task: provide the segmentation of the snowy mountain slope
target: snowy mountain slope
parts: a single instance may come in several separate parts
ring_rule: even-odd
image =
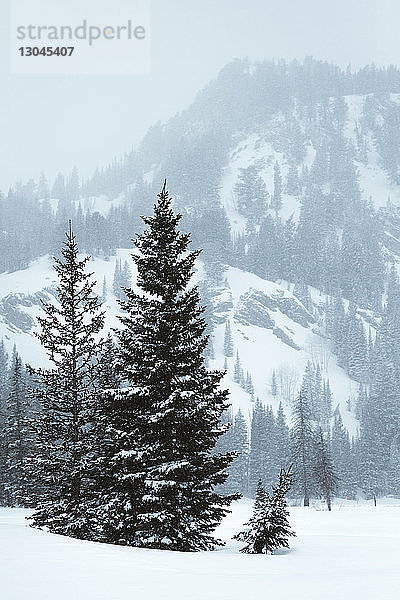
[[[333,407],[340,405],[340,410],[346,425],[353,434],[358,425],[352,413],[348,412],[346,403],[349,396],[355,397],[359,385],[352,381],[338,365],[335,358],[329,350],[329,342],[321,336],[312,316],[292,293],[282,285],[264,280],[257,276],[234,268],[229,268],[226,274],[227,291],[231,297],[231,309],[225,313],[231,325],[234,346],[239,354],[243,369],[251,373],[256,396],[277,408],[277,404],[282,400],[286,413],[290,416],[290,400],[284,396],[272,397],[270,386],[273,370],[276,371],[288,393],[294,393],[297,389],[307,361],[319,362],[324,367],[323,376],[329,378],[334,396]],[[233,379],[235,356],[227,358],[228,372],[225,380],[231,392],[231,400],[235,409],[240,408],[246,414],[251,406],[249,395],[243,391]],[[216,329],[214,344],[216,357],[210,364],[221,369],[224,364],[223,348],[225,324],[220,324]]]
[[[228,319],[231,326],[235,353],[238,352],[245,372],[249,371],[252,377],[256,396],[277,408],[279,401],[283,400],[284,410],[290,416],[290,399],[296,391],[308,360],[321,362],[324,377],[329,378],[334,396],[333,407],[339,405],[344,420],[351,433],[355,433],[358,423],[346,407],[347,397],[356,395],[358,384],[352,381],[337,364],[329,349],[329,342],[320,335],[314,318],[285,285],[266,281],[255,275],[231,267],[226,270],[224,283],[214,301],[218,324],[215,329],[213,342],[215,357],[210,362],[210,366],[223,369],[225,358],[223,352],[225,324]],[[27,269],[13,273],[0,275],[0,339],[3,338],[9,353],[15,343],[25,362],[35,366],[46,364],[45,354],[34,334],[36,318],[40,312],[40,301],[54,301],[56,279],[49,257],[41,257]],[[112,287],[115,264],[115,257],[108,261],[96,257],[89,264],[89,270],[94,272],[97,283],[97,293],[101,295],[105,277],[107,292],[105,304],[106,314],[106,329],[119,326],[117,316],[119,309]],[[235,356],[227,358],[228,372],[224,381],[231,391],[231,400],[234,410],[241,409],[248,417],[253,404],[251,396],[233,380]],[[275,398],[271,395],[270,386],[273,369],[276,373],[287,393]],[[133,273],[132,284],[135,288],[135,269],[130,257],[131,249],[119,249],[116,258],[128,261]],[[204,276],[201,262],[194,278],[198,281]]]
[[[270,121],[257,128],[257,132],[242,136],[230,152],[228,161],[223,170],[221,181],[221,201],[227,213],[233,237],[245,231],[247,220],[237,209],[235,186],[238,180],[240,170],[253,165],[259,165],[259,173],[266,185],[268,192],[272,195],[274,188],[274,164],[279,164],[283,182],[287,177],[290,157],[283,149],[287,143],[287,132],[280,122],[282,118],[275,117]],[[382,165],[381,157],[377,150],[375,140],[369,135],[363,140],[364,144],[365,160],[360,161],[355,151],[354,162],[363,199],[367,201],[371,200],[376,208],[384,207],[389,199],[396,206],[400,206],[400,185],[393,183]],[[361,122],[365,117],[365,107],[366,95],[352,95],[343,97],[347,109],[343,134],[350,146],[356,150]],[[297,117],[297,124],[307,139],[306,143],[305,154],[297,169],[300,175],[302,170],[312,168],[316,155],[316,142],[307,137],[307,125],[304,118]],[[300,197],[286,193],[285,188],[282,197],[282,207],[279,213],[281,218],[286,219],[292,216],[295,222],[299,221]],[[399,103],[400,94],[390,94],[390,100],[395,103]]]
[[[75,202],[78,207],[79,203],[84,213],[88,212],[92,213],[97,212],[104,217],[107,216],[112,208],[116,208],[124,204],[126,199],[124,193],[120,193],[116,198],[109,198],[105,195],[83,197]],[[51,198],[49,201],[54,214],[56,214],[58,207],[60,201],[56,198]],[[42,201],[44,199],[38,198]]]

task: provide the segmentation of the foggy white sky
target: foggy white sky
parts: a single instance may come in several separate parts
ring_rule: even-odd
[[[36,177],[43,168],[51,179],[57,171],[68,172],[75,163],[83,175],[89,175],[97,165],[102,165],[136,145],[151,124],[158,120],[165,120],[189,104],[198,90],[214,77],[222,66],[235,57],[248,56],[252,59],[273,58],[302,58],[309,55],[343,65],[362,66],[373,61],[377,64],[400,63],[399,21],[400,7],[398,0],[248,0],[152,0],[152,72],[148,75],[91,76],[33,75],[10,75],[8,63],[8,1],[0,0],[0,189],[4,190],[15,181]]]

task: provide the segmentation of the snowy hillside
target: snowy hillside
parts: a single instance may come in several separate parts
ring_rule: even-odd
[[[235,186],[238,180],[240,169],[256,166],[271,195],[274,189],[274,165],[278,163],[283,180],[287,179],[291,158],[287,151],[288,133],[285,117],[281,114],[278,118],[274,117],[269,123],[257,128],[257,132],[242,137],[230,152],[228,163],[224,166],[221,183],[221,200],[228,216],[233,236],[245,232],[247,220],[238,210],[235,194]],[[400,185],[393,183],[383,165],[381,157],[377,150],[376,142],[371,134],[365,135],[363,142],[363,161],[358,152],[361,124],[366,117],[365,112],[366,95],[349,95],[344,98],[346,113],[343,130],[343,134],[354,154],[354,163],[358,176],[361,194],[365,201],[371,200],[376,208],[384,207],[389,199],[394,206],[400,206]],[[306,119],[294,115],[294,120],[304,138],[305,148],[304,154],[296,168],[299,176],[304,169],[312,169],[320,140],[319,136],[314,140],[309,137],[310,131]],[[300,210],[300,199],[298,195],[288,193],[285,189],[282,198],[282,207],[279,212],[281,219],[287,219],[291,217],[297,222]],[[399,104],[400,94],[390,94],[390,101]]]
[[[291,401],[299,386],[307,361],[317,362],[322,365],[324,377],[329,378],[334,396],[333,408],[339,405],[344,421],[351,433],[356,433],[357,423],[352,413],[347,410],[347,399],[356,396],[358,384],[350,379],[338,365],[330,347],[329,341],[319,334],[319,328],[315,318],[292,293],[289,288],[294,286],[266,281],[255,275],[230,267],[225,272],[223,285],[216,289],[213,301],[213,309],[218,321],[213,337],[215,357],[210,360],[210,366],[223,369],[225,359],[223,351],[224,333],[227,320],[231,326],[235,352],[239,353],[244,371],[251,374],[254,387],[254,398],[233,380],[235,356],[227,358],[228,373],[224,381],[231,391],[230,400],[235,411],[239,408],[249,418],[255,395],[276,409],[281,400],[285,411],[290,416]],[[37,366],[46,363],[45,352],[33,334],[36,326],[36,317],[41,313],[40,302],[54,298],[56,279],[49,257],[41,257],[27,269],[13,273],[0,275],[0,339],[3,338],[9,353],[15,343],[25,362]],[[106,282],[106,329],[119,326],[117,316],[119,309],[112,287],[113,278],[116,260],[127,261],[134,270],[129,249],[119,249],[116,257],[106,261],[97,257],[89,263],[89,270],[94,272],[99,296],[103,293],[104,277]],[[274,369],[282,382],[282,394],[274,398],[271,394],[271,377]],[[195,278],[198,282],[203,276],[202,263],[199,263]],[[324,302],[324,296],[315,293],[315,307]],[[131,284],[135,287],[135,271]]]

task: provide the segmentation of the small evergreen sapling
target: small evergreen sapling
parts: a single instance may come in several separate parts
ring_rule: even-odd
[[[286,496],[292,485],[291,465],[288,470],[281,469],[279,476],[277,485],[272,487],[272,494],[270,495],[265,491],[261,478],[258,482],[252,518],[246,523],[247,528],[243,531],[235,535],[234,538],[246,544],[240,551],[244,553],[253,554],[266,554],[271,553],[280,548],[289,548],[289,538],[296,535],[291,529],[288,520],[289,512],[287,507]]]

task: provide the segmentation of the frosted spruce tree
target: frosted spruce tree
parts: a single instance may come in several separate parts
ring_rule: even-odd
[[[232,335],[230,323],[229,318],[226,322],[224,337],[224,353],[225,357],[231,357],[234,355],[234,351]]]
[[[315,481],[320,492],[327,504],[328,511],[331,511],[332,498],[337,488],[338,480],[327,441],[321,428],[319,428],[315,441],[315,458],[313,468]]]
[[[8,506],[32,506],[34,494],[32,490],[35,486],[29,472],[29,468],[33,455],[35,442],[33,433],[30,404],[26,382],[26,373],[20,357],[16,352],[12,360],[9,385],[9,392],[5,404],[5,418],[4,427],[1,433],[2,445],[6,449],[4,469],[5,483],[5,495]]]
[[[309,506],[310,495],[313,485],[313,475],[312,468],[314,456],[314,428],[311,409],[307,399],[300,390],[293,409],[291,437],[291,448],[295,469],[295,478],[296,486],[302,494],[304,499],[304,506]]]
[[[268,496],[261,479],[259,479],[257,483],[252,515],[248,522],[244,523],[246,528],[242,531],[234,535],[233,539],[246,543],[245,545],[240,551],[244,553],[256,554],[263,553],[264,543],[264,520]]]
[[[189,252],[190,235],[179,232],[177,227],[182,215],[174,214],[165,182],[151,217],[143,217],[146,228],[135,240],[137,251],[132,257],[137,269],[137,282],[143,293],[138,294],[131,289],[123,289],[127,299],[120,303],[124,313],[120,319],[123,327],[117,333],[119,345],[119,371],[124,384],[120,390],[109,390],[104,393],[107,407],[107,434],[109,453],[107,464],[107,485],[99,499],[97,510],[98,524],[103,523],[101,539],[113,543],[151,548],[185,551],[207,550],[221,543],[212,536],[214,530],[228,510],[229,504],[236,496],[222,496],[213,489],[227,479],[226,470],[235,454],[213,452],[215,444],[226,428],[220,425],[221,415],[227,407],[228,391],[219,388],[222,372],[207,370],[203,363],[203,354],[207,341],[197,287],[189,285],[199,251]]]
[[[234,536],[234,538],[246,544],[240,551],[244,553],[253,554],[264,554],[273,553],[275,549],[284,548],[289,548],[289,538],[295,535],[290,527],[288,519],[289,514],[286,500],[286,496],[290,489],[292,484],[292,478],[291,467],[287,470],[281,469],[279,475],[277,485],[272,487],[272,494],[270,495],[266,492],[262,483],[261,478],[258,482],[255,501],[252,516],[246,524],[246,529]]]
[[[8,366],[8,357],[3,340],[1,340],[0,343],[0,505],[6,505],[6,494],[5,487],[6,479],[5,474],[6,466],[7,444],[3,433],[5,429],[6,419],[6,400],[9,388],[8,373],[9,375]]]
[[[251,497],[254,497],[259,480],[264,477],[265,465],[267,458],[267,444],[268,446],[266,419],[266,411],[264,406],[257,397],[252,413],[250,431],[249,469],[249,492]]]
[[[274,449],[276,468],[277,466],[276,472],[279,472],[280,469],[289,462],[290,450],[289,428],[286,422],[282,404],[280,401],[276,418],[275,433],[274,439],[275,445]]]
[[[354,464],[354,459],[348,431],[344,427],[339,409],[334,418],[334,422],[332,427],[331,440],[330,446],[332,459],[338,476],[338,490],[341,497],[356,498],[357,487],[356,483],[357,471]]]
[[[248,489],[248,474],[249,444],[247,426],[246,421],[240,409],[239,410],[235,417],[232,427],[232,447],[231,449],[237,452],[237,456],[231,465],[229,471],[229,477],[226,486],[229,491],[235,492],[239,492],[244,495],[247,495]]]
[[[276,376],[276,372],[277,371],[273,370],[271,379],[270,390],[271,395],[275,398],[277,397],[278,393],[278,389]]]
[[[274,166],[274,191],[271,202],[271,208],[275,211],[277,216],[282,206],[282,179],[281,174],[280,167],[277,161]]]
[[[41,474],[43,490],[42,500],[32,518],[33,526],[46,527],[52,532],[80,538],[91,538],[86,518],[85,505],[85,472],[89,419],[96,377],[96,360],[102,344],[98,338],[104,322],[104,314],[101,310],[100,303],[94,291],[95,282],[85,268],[90,257],[79,259],[77,242],[70,226],[62,251],[62,259],[55,259],[54,268],[58,277],[57,304],[43,303],[44,316],[39,318],[40,331],[37,336],[46,350],[51,365],[50,369],[40,369],[33,371],[38,387],[31,390],[42,406],[37,418],[39,456],[36,467],[36,476]]]

